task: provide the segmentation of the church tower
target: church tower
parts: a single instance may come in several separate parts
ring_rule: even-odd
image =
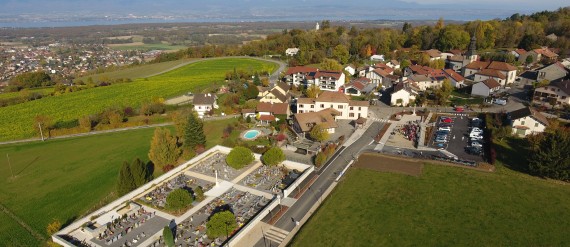
[[[317,21],[315,28],[316,31],[317,29],[317,32],[320,28],[319,24]]]
[[[476,39],[475,35],[472,35],[468,50],[466,54],[466,59],[467,59],[471,62],[478,60],[478,56],[476,52]]]

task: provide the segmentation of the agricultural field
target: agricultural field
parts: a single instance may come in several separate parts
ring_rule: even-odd
[[[122,79],[127,78],[132,80],[149,77],[155,75],[162,73],[178,66],[181,66],[197,59],[182,59],[180,60],[170,61],[159,63],[149,64],[145,64],[137,66],[125,68],[120,68],[115,71],[101,73],[80,77],[74,80],[76,83],[81,80],[81,81],[86,82],[90,78],[95,82],[106,81],[110,81],[118,79]]]
[[[109,107],[137,107],[156,98],[167,98],[189,92],[198,92],[214,83],[223,84],[225,73],[234,69],[239,69],[255,71],[273,71],[277,68],[277,64],[249,58],[226,58],[206,60],[192,63],[171,71],[150,78],[138,79],[133,82],[120,84],[104,87],[100,87],[24,103],[0,108],[0,140],[10,140],[34,137],[34,117],[39,114],[47,116],[54,121],[68,121],[87,115],[98,113]]]
[[[123,161],[130,161],[138,157],[148,162],[148,152],[154,128],[148,128],[121,132],[74,138],[14,145],[6,145],[0,146],[0,153],[4,158],[0,159],[0,201],[11,211],[29,225],[33,227],[35,231],[48,237],[45,230],[46,226],[54,219],[59,219],[62,223],[70,222],[116,198],[114,190],[120,167]],[[0,243],[7,243],[14,242],[16,246],[38,246],[37,241],[20,226],[4,214],[0,214]],[[208,148],[221,143],[221,130],[228,125],[237,122],[235,118],[225,120],[209,121],[204,127]],[[12,178],[6,157],[8,153],[15,178]],[[169,129],[174,133],[174,128],[170,125]]]
[[[0,93],[0,99],[4,99],[21,97],[24,93],[40,93],[44,95],[54,92],[54,88],[52,87],[46,87],[44,88],[38,88],[28,89],[18,92],[10,92]]]
[[[174,51],[187,48],[187,46],[178,45],[174,45],[163,43],[151,44],[147,44],[140,42],[132,42],[134,43],[116,44],[108,45],[108,47],[114,50],[139,50],[148,51],[155,50]]]
[[[419,177],[390,173],[384,173],[361,168],[351,168],[344,179],[325,201],[294,239],[292,246],[372,246],[405,246],[563,246],[570,242],[570,235],[567,234],[570,220],[570,188],[567,184],[541,179],[517,172],[500,165],[495,173],[487,173],[455,167],[432,165],[424,165],[423,174]]]

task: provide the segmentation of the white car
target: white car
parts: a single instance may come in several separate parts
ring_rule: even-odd
[[[449,127],[439,127],[438,130],[441,131],[451,131],[451,128]]]
[[[481,147],[483,146],[480,142],[476,141],[472,141],[471,143],[470,141],[470,146],[477,147]]]
[[[483,138],[483,136],[481,135],[474,135],[472,136],[470,135],[471,140],[482,140]]]
[[[493,103],[499,105],[506,105],[507,103],[508,102],[504,99],[493,99]]]
[[[470,133],[469,137],[472,138],[482,138],[482,133]]]

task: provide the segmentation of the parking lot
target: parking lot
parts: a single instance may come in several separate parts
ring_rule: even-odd
[[[484,161],[483,155],[470,154],[466,152],[466,147],[470,146],[470,140],[469,136],[470,130],[470,121],[471,117],[464,113],[457,114],[446,116],[439,116],[436,121],[436,125],[427,146],[438,149],[444,149],[455,155],[460,159],[469,160],[479,162]],[[437,131],[440,127],[443,129],[449,129],[449,131]]]

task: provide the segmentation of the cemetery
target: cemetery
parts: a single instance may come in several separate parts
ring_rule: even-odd
[[[97,246],[108,247],[145,246],[167,246],[167,242],[173,240],[176,246],[224,246],[236,243],[256,224],[281,202],[314,168],[307,165],[286,160],[275,166],[265,166],[260,160],[260,154],[254,154],[254,161],[239,169],[232,168],[225,161],[232,149],[220,146],[216,146],[203,153],[87,216],[74,222],[52,236],[53,241],[63,246]],[[220,235],[208,231],[209,222],[215,214],[228,211],[232,214],[232,226]],[[179,190],[191,198],[188,204],[179,212],[172,211],[169,196]],[[167,237],[164,233],[166,226],[172,234]]]

